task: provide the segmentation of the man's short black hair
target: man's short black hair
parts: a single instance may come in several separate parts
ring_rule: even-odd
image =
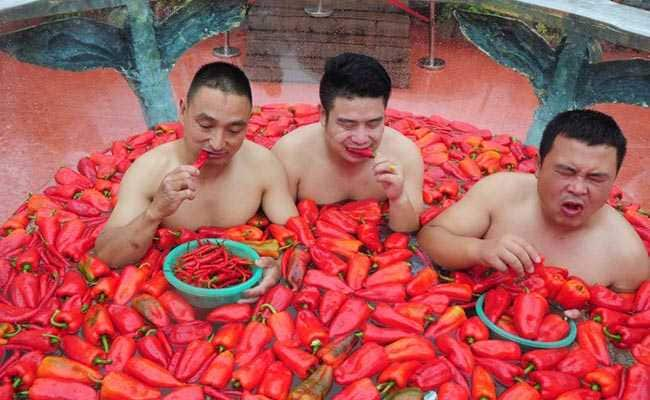
[[[556,137],[560,135],[564,137],[577,140],[589,146],[606,145],[614,147],[617,152],[617,173],[620,168],[626,153],[626,145],[627,141],[615,120],[611,117],[603,113],[592,110],[572,110],[558,114],[549,122],[544,131],[539,150],[540,162],[543,162],[544,158],[551,150]]]
[[[187,101],[189,103],[198,90],[202,87],[207,87],[221,90],[225,93],[235,94],[247,97],[252,105],[252,93],[249,80],[243,71],[235,65],[223,62],[214,62],[202,66],[195,75],[192,81],[187,94]]]
[[[328,116],[336,97],[352,98],[357,97],[377,98],[382,96],[385,107],[387,105],[391,90],[391,80],[387,72],[377,60],[367,55],[351,53],[343,53],[327,60],[324,73],[320,83],[320,97],[321,103]]]

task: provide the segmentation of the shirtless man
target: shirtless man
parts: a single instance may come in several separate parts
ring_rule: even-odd
[[[487,265],[502,271],[510,268],[520,273],[533,271],[533,264],[543,255],[546,264],[564,266],[590,284],[599,283],[618,291],[632,291],[649,276],[648,255],[640,239],[632,228],[618,212],[606,204],[607,199],[626,152],[626,140],[616,123],[611,117],[595,111],[578,110],[560,113],[546,127],[540,146],[540,165],[536,174],[500,173],[482,179],[460,200],[422,229],[418,236],[418,242],[436,263],[453,270],[467,268],[477,264]]]
[[[388,199],[390,204],[389,225],[394,231],[415,231],[419,226],[418,216],[422,210],[422,191],[423,165],[420,153],[416,145],[397,131],[384,126],[384,112],[390,95],[391,81],[385,69],[374,59],[365,55],[345,53],[328,60],[320,85],[321,114],[320,123],[315,123],[298,129],[279,140],[272,150],[282,162],[288,175],[290,192],[297,199],[310,198],[321,204],[333,203],[345,200],[372,198],[380,200]],[[375,157],[363,156],[364,151],[374,153]]]
[[[286,177],[281,164],[269,150],[245,139],[247,125],[253,105],[249,80],[240,69],[228,63],[213,63],[202,66],[196,74],[187,93],[187,101],[180,101],[180,111],[185,133],[183,138],[160,146],[141,156],[129,169],[122,180],[118,202],[104,230],[97,240],[96,249],[98,256],[113,266],[119,266],[139,261],[148,249],[159,226],[195,229],[202,225],[231,226],[245,223],[261,207],[273,223],[284,224],[289,217],[298,214],[288,190]],[[275,283],[280,273],[270,258],[264,258],[257,264],[267,268],[261,285],[248,291],[247,296],[251,298],[258,296]],[[209,158],[200,171],[192,165],[201,149],[209,152]]]

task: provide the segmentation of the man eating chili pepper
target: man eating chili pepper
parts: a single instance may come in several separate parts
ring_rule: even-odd
[[[606,202],[626,152],[626,140],[616,122],[605,114],[590,110],[576,110],[560,113],[546,126],[540,145],[537,174],[503,172],[495,174],[480,180],[458,203],[454,204],[421,230],[417,238],[422,247],[437,263],[450,269],[461,269],[481,264],[504,271],[510,268],[519,273],[531,272],[543,253],[547,265],[567,266],[572,274],[579,276],[590,284],[599,283],[620,291],[632,291],[649,276],[648,255],[640,238],[619,212],[610,207]]]
[[[290,192],[298,199],[312,199],[321,204],[338,202],[343,200],[372,198],[380,200],[388,199],[390,204],[389,227],[395,231],[415,231],[419,225],[418,217],[422,209],[423,162],[417,146],[403,135],[391,128],[384,126],[384,112],[391,92],[391,80],[384,68],[373,58],[361,54],[344,53],[327,61],[320,85],[321,113],[319,122],[302,127],[280,139],[272,150],[282,162],[288,175]]]
[[[269,150],[245,139],[246,131],[252,108],[252,98],[249,80],[239,68],[230,64],[218,62],[205,65],[199,69],[192,81],[185,101],[180,100],[180,111],[184,129],[184,138],[157,147],[140,157],[129,169],[122,180],[118,202],[104,230],[95,243],[97,254],[111,265],[118,266],[136,262],[142,258],[149,247],[159,226],[195,229],[201,226],[233,226],[243,224],[256,213],[261,206],[270,220],[278,224],[284,224],[288,218],[298,214],[288,190],[286,176],[281,164]],[[266,268],[265,277],[259,286],[248,291],[249,300],[260,295],[277,281],[279,274],[277,267],[271,258],[262,258],[257,264]]]

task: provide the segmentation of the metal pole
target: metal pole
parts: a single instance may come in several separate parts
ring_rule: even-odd
[[[240,50],[234,47],[230,47],[230,31],[225,32],[224,47],[213,48],[213,54],[218,57],[222,57],[227,58],[236,57],[240,55]]]
[[[322,0],[319,0],[318,5],[317,7],[305,7],[304,10],[309,16],[319,18],[328,17],[333,14],[333,10],[329,9],[323,9],[322,4]]]
[[[429,56],[422,58],[418,61],[418,67],[429,70],[439,70],[443,69],[445,65],[445,61],[441,59],[434,57],[435,33],[435,4],[434,0],[430,0],[430,13],[429,36]]]

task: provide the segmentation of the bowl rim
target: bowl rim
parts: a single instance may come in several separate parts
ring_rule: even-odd
[[[249,246],[239,242],[220,238],[202,238],[183,243],[176,246],[166,255],[163,266],[163,272],[168,282],[174,287],[184,293],[195,296],[202,297],[228,296],[240,293],[254,286],[261,280],[262,274],[262,268],[255,266],[252,267],[253,271],[252,276],[247,280],[236,285],[223,288],[203,288],[191,285],[182,281],[176,277],[173,271],[173,263],[183,254],[197,247],[199,242],[205,241],[216,244],[221,244],[226,247],[231,248],[236,248],[251,255],[245,257],[255,261],[260,258],[257,252]]]
[[[497,326],[484,314],[483,307],[485,292],[476,300],[475,310],[481,321],[493,332],[505,339],[518,343],[525,346],[544,349],[550,349],[570,346],[575,341],[577,333],[576,323],[571,319],[568,320],[569,326],[569,332],[566,337],[558,341],[548,342],[537,341],[524,338],[510,333]]]

